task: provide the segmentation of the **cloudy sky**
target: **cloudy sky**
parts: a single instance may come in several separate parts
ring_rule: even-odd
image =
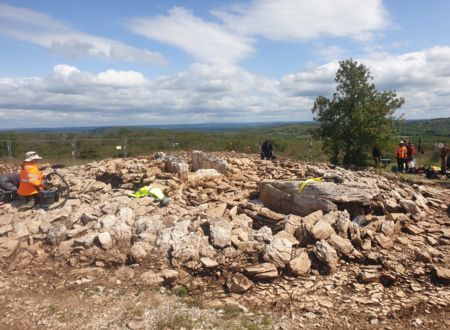
[[[334,79],[339,60],[353,58],[367,65],[371,70],[378,89],[392,89],[407,100],[400,112],[408,119],[450,117],[450,19],[450,0],[268,0],[226,1],[206,0],[178,1],[172,0],[146,1],[74,0],[0,1],[0,128],[152,124],[261,121],[295,121],[312,119],[311,108],[317,95],[331,96],[335,88]]]

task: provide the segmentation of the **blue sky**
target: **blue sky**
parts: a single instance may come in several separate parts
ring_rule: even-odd
[[[429,2],[414,0],[286,0],[218,1],[97,1],[76,0],[0,1],[0,128],[137,124],[218,122],[223,121],[267,121],[310,120],[313,101],[319,95],[330,96],[335,88],[334,77],[339,61],[351,57],[365,64],[371,69],[378,89],[394,89],[407,100],[400,112],[408,119],[450,117],[450,21],[446,16],[450,11],[450,1],[436,0]]]

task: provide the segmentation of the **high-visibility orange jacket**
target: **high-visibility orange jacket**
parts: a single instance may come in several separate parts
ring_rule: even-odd
[[[396,154],[396,158],[399,159],[406,159],[407,157],[407,150],[406,146],[400,146],[402,147],[397,147]]]
[[[17,189],[17,194],[23,196],[30,196],[38,194],[39,190],[43,189],[43,176],[39,169],[37,164],[29,163],[24,161],[20,174],[20,183],[18,191]]]

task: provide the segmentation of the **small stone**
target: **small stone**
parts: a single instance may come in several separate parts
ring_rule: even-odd
[[[164,281],[162,277],[152,271],[146,271],[148,272],[144,272],[141,276],[140,279],[144,284],[149,285],[160,285]]]
[[[307,253],[305,252],[301,252],[299,256],[296,257],[289,262],[288,267],[289,271],[295,276],[305,275],[309,272],[311,265],[311,261]]]
[[[329,272],[336,268],[338,263],[338,259],[336,251],[332,246],[325,241],[318,241],[315,245],[314,252],[317,258],[327,266]]]
[[[433,260],[432,259],[428,251],[424,249],[420,249],[418,248],[414,250],[415,256],[415,257],[417,261],[421,261],[425,263],[429,263]]]
[[[389,249],[393,247],[394,243],[392,240],[392,239],[381,233],[379,233],[375,235],[375,240],[381,247],[385,249]]]
[[[177,279],[179,275],[179,273],[175,270],[168,269],[161,271],[159,275],[163,278],[164,282],[164,283],[169,284],[174,283]]]
[[[203,267],[208,268],[213,268],[218,266],[218,265],[217,261],[206,257],[204,257],[200,259],[201,263],[202,263]]]
[[[435,266],[433,270],[434,275],[440,280],[444,282],[445,283],[450,283],[450,269],[445,268],[437,266]]]
[[[284,268],[287,263],[291,260],[292,247],[292,243],[286,238],[274,237],[271,243],[266,246],[263,257],[265,261],[274,263],[278,268]]]
[[[246,276],[240,273],[237,273],[232,275],[227,279],[227,283],[226,283],[228,290],[232,293],[242,293],[247,291],[252,287],[253,283],[253,282],[246,277]]]
[[[102,248],[107,249],[111,248],[113,244],[113,242],[111,236],[109,232],[101,232],[103,233],[99,233],[97,237],[100,244]]]
[[[336,249],[336,251],[342,254],[346,255],[350,255],[354,249],[353,245],[351,244],[350,240],[347,239],[337,235],[336,234],[332,234],[327,241],[332,247]]]
[[[327,239],[332,235],[336,233],[329,223],[324,220],[319,220],[313,227],[311,231],[311,235],[317,240],[325,240]]]
[[[138,330],[143,329],[145,328],[144,323],[143,321],[135,320],[131,320],[126,323],[126,327],[131,330]]]
[[[415,225],[411,224],[410,224],[406,226],[405,225],[404,230],[408,233],[414,235],[418,235],[422,233],[423,233],[423,229],[422,229]]]
[[[378,281],[380,277],[380,274],[377,272],[373,272],[365,270],[363,271],[361,271],[358,276],[358,279],[360,282],[365,284]]]
[[[262,279],[260,280],[269,279],[273,279],[279,277],[278,273],[277,268],[274,264],[268,263],[257,264],[259,265],[250,266],[245,268],[245,272],[251,277],[253,277],[256,279]]]
[[[399,203],[406,212],[414,215],[419,213],[420,211],[419,206],[418,208],[417,204],[410,200],[402,199]]]

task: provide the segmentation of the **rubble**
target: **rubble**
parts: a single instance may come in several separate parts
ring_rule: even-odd
[[[35,209],[22,212],[13,205],[0,206],[0,257],[2,269],[13,268],[21,262],[53,262],[79,269],[93,267],[107,271],[122,269],[115,275],[116,280],[124,281],[122,268],[136,271],[135,281],[149,285],[208,287],[208,281],[218,284],[223,294],[255,295],[256,299],[273,299],[272,288],[277,288],[277,299],[284,297],[280,288],[286,287],[288,297],[308,310],[314,306],[339,306],[326,299],[319,299],[322,305],[306,298],[313,290],[330,295],[352,287],[358,300],[355,304],[380,304],[404,292],[437,293],[435,283],[449,285],[450,223],[444,206],[450,203],[445,191],[425,186],[414,186],[371,171],[352,171],[323,164],[307,164],[291,160],[263,161],[254,156],[234,154],[207,154],[195,151],[191,154],[182,152],[164,156],[106,160],[60,170],[71,186],[70,198],[62,208],[46,211]],[[134,199],[128,195],[143,186],[151,184],[157,186],[173,201],[162,209],[149,198]],[[324,175],[337,180],[309,182],[300,193],[299,188],[303,181]],[[379,287],[385,290],[382,296],[366,297],[365,293]]]

